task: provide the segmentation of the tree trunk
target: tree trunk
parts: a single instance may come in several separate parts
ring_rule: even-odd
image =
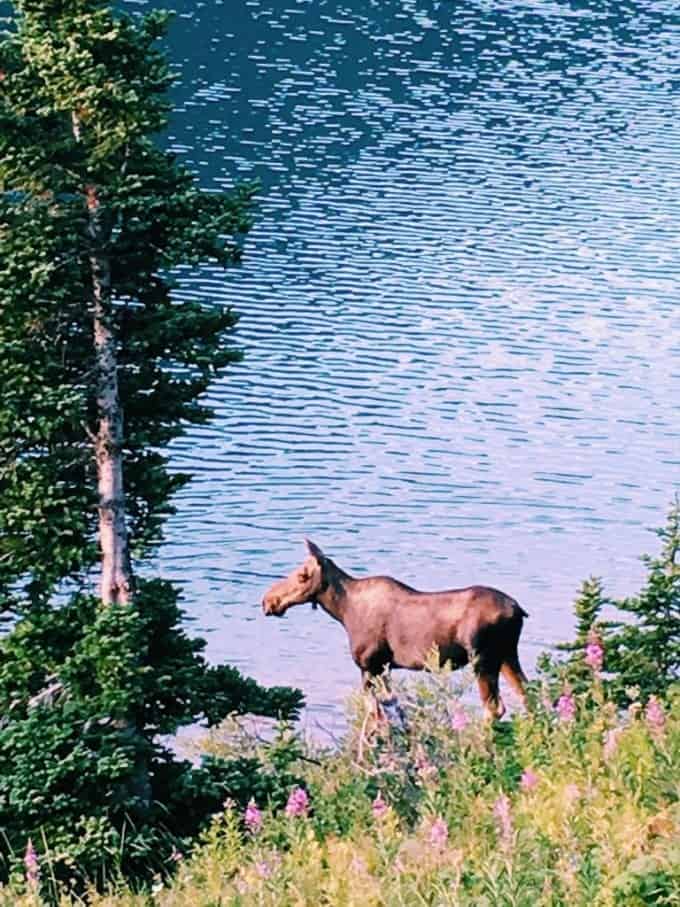
[[[98,486],[99,540],[102,559],[100,590],[101,602],[106,605],[132,605],[133,593],[133,580],[127,529],[123,473],[123,415],[118,386],[118,361],[112,308],[111,261],[107,251],[111,236],[109,220],[100,203],[96,186],[88,185],[85,189],[88,212],[88,237],[91,243],[90,262],[92,281],[93,332],[95,352],[97,427],[94,439]],[[120,799],[127,803],[130,797],[135,797],[144,811],[149,808],[152,793],[149,775],[148,743],[132,718],[117,721],[120,731],[131,740],[136,750],[135,765],[130,783],[120,790]],[[71,118],[73,136],[77,143],[81,141],[81,121],[74,111]]]
[[[87,187],[87,204],[89,211],[88,235],[92,243],[90,258],[93,287],[93,328],[96,370],[97,429],[94,440],[98,482],[99,540],[102,559],[100,593],[102,603],[111,606],[133,604],[133,581],[127,529],[123,474],[123,415],[118,386],[118,362],[111,293],[111,262],[106,250],[111,234],[98,200],[95,187]],[[151,788],[148,766],[148,743],[132,718],[116,721],[120,730],[136,748],[135,766],[129,783],[121,788],[120,801],[128,805],[132,796],[145,811],[151,802]]]
[[[107,237],[95,189],[88,187],[89,234],[93,244],[93,251],[90,257],[93,283],[93,320],[97,389],[97,427],[95,442],[98,481],[99,537],[102,559],[100,594],[103,604],[128,604],[132,596],[132,576],[125,513],[122,454],[123,440],[123,414],[119,397],[116,339],[112,324],[110,259],[102,250],[105,246]]]
[[[97,466],[99,527],[99,539],[102,561],[100,596],[103,604],[129,604],[132,597],[132,573],[126,522],[122,456],[123,440],[123,413],[119,398],[117,349],[113,321],[111,290],[111,262],[106,250],[110,240],[110,228],[99,200],[96,186],[86,185],[85,189],[88,212],[88,236],[92,245],[90,260],[93,288],[93,329],[95,353],[97,418],[97,428],[94,441]],[[83,138],[80,118],[74,110],[71,115],[72,133],[77,144]]]

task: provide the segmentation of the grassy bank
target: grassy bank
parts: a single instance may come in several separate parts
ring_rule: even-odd
[[[269,760],[269,771],[285,773],[293,766],[306,778],[304,788],[292,789],[288,807],[274,816],[263,802],[244,812],[227,803],[191,856],[177,853],[167,879],[158,878],[152,891],[134,894],[122,888],[91,898],[96,907],[186,907],[329,905],[335,907],[470,905],[477,907],[516,907],[680,905],[680,827],[678,805],[679,694],[674,690],[667,700],[635,701],[624,713],[606,700],[596,673],[588,690],[556,700],[544,690],[534,690],[532,711],[488,728],[445,674],[434,673],[399,692],[408,727],[396,720],[371,738],[360,765],[357,761],[357,737],[364,713],[358,704],[354,728],[341,748],[325,753],[300,746],[284,733],[274,747],[255,739],[230,744],[260,750]],[[0,904],[24,907],[40,903],[29,869],[20,886],[0,893]],[[48,864],[36,868],[43,884],[50,874]],[[231,746],[212,739],[213,750]],[[64,905],[79,901],[63,898]]]

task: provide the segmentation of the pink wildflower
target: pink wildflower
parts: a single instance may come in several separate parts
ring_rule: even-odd
[[[443,849],[447,844],[449,832],[447,824],[443,818],[437,817],[431,824],[429,832],[429,840],[432,847],[439,849]]]
[[[372,803],[371,807],[373,816],[377,820],[382,820],[390,808],[382,796],[382,793],[379,791]]]
[[[567,784],[564,789],[564,798],[567,805],[569,807],[573,806],[581,797],[581,790],[575,783]]]
[[[244,816],[244,822],[249,831],[254,834],[260,829],[263,821],[261,812],[252,797],[246,808]]]
[[[92,210],[96,209],[100,205],[99,199],[97,194],[97,190],[96,186],[92,185],[86,185],[85,188],[86,200],[87,207]]]
[[[469,723],[469,718],[466,712],[459,702],[455,702],[451,710],[450,717],[451,726],[454,731],[459,732],[463,731]]]
[[[533,789],[537,785],[539,780],[537,775],[529,767],[522,772],[520,782],[520,786],[522,790],[528,791]]]
[[[615,727],[606,732],[603,745],[603,757],[606,762],[610,761],[614,755],[618,747],[619,739],[623,732],[623,727]]]
[[[40,873],[37,855],[31,840],[29,837],[24,858],[24,864],[26,872],[26,880],[29,887],[35,889],[38,887],[40,879]]]
[[[645,711],[645,719],[648,727],[652,733],[661,734],[664,729],[666,721],[665,713],[662,705],[655,696],[651,696],[647,704]]]
[[[585,654],[584,661],[595,673],[599,672],[602,668],[604,660],[604,650],[599,638],[593,636],[585,647]]]
[[[259,877],[263,879],[267,879],[271,877],[272,873],[272,868],[269,863],[263,861],[256,863],[255,868],[256,872]]]
[[[501,793],[494,804],[493,811],[498,823],[499,831],[502,839],[505,844],[509,844],[511,840],[513,829],[511,811],[511,804],[509,799],[505,793]]]
[[[170,860],[177,863],[181,862],[184,858],[184,854],[173,846],[172,851],[170,855]]]
[[[397,772],[399,769],[399,763],[392,753],[385,751],[378,755],[378,763],[384,772]]]
[[[354,873],[362,875],[368,872],[368,868],[366,862],[360,857],[355,855],[352,860],[348,868]]]
[[[290,794],[285,809],[285,814],[290,817],[303,817],[307,816],[309,804],[309,797],[306,791],[300,787],[294,787]]]
[[[419,776],[424,780],[437,773],[437,769],[429,760],[427,754],[422,746],[420,744],[417,749],[414,762],[416,770]]]
[[[541,704],[543,708],[546,712],[553,712],[553,698],[548,688],[543,688],[541,696]]]
[[[573,696],[570,692],[565,692],[558,699],[555,709],[560,720],[565,723],[569,723],[574,720],[576,713],[576,703]]]

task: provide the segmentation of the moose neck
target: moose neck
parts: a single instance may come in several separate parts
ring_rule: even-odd
[[[344,625],[349,605],[348,587],[353,578],[327,558],[323,566],[324,586],[315,599],[328,614]]]

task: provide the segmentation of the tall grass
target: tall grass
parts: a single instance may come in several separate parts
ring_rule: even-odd
[[[342,746],[326,753],[307,744],[299,765],[307,780],[305,795],[293,790],[289,808],[274,815],[265,803],[253,804],[248,816],[227,802],[191,855],[176,854],[167,877],[158,879],[151,892],[133,893],[121,886],[87,898],[96,907],[237,907],[321,907],[464,907],[638,907],[642,905],[680,905],[679,719],[680,691],[674,689],[666,700],[636,701],[624,712],[607,700],[596,670],[589,689],[555,703],[546,689],[533,690],[531,711],[492,726],[484,724],[446,672],[433,672],[400,690],[401,714],[374,729],[358,763],[358,735],[364,724],[364,703],[356,702],[352,728]],[[273,747],[251,738],[236,744],[269,751],[274,771],[286,754],[299,759],[299,744],[284,730]],[[34,907],[42,903],[25,879],[0,892],[1,907]],[[40,866],[44,882],[49,893],[49,866]],[[212,738],[212,750],[235,745]],[[83,902],[63,896],[59,903],[64,907]]]

